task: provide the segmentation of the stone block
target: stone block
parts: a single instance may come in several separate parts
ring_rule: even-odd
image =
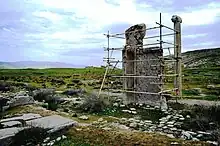
[[[40,127],[45,129],[49,129],[49,131],[47,132],[52,133],[58,131],[62,129],[74,126],[78,123],[70,119],[62,117],[62,116],[57,115],[53,115],[51,116],[43,117],[41,118],[28,121],[27,120],[27,125],[36,127]]]

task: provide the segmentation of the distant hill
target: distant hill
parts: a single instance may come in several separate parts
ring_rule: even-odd
[[[182,54],[183,59],[182,61],[184,65],[186,68],[201,67],[215,67],[220,66],[220,48],[214,48],[212,49],[205,49],[190,51],[183,53]]]
[[[189,51],[182,53],[183,60],[182,61],[183,63],[186,68],[201,67],[213,67],[220,66],[220,48],[214,48],[212,49],[203,49],[199,50]],[[65,63],[59,62],[55,62],[37,61],[20,61],[16,62],[0,62],[0,68],[8,69],[12,69],[31,68],[80,68],[87,67],[84,65],[76,65]]]
[[[0,62],[0,68],[5,69],[14,69],[31,68],[81,68],[86,66],[80,65],[75,65],[66,63],[58,62],[54,62],[38,61],[19,61],[17,62]]]

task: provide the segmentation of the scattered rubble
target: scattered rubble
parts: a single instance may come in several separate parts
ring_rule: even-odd
[[[14,97],[14,98],[9,101],[9,106],[10,108],[18,106],[21,106],[29,104],[34,104],[34,100],[33,97],[26,95],[28,96],[20,96],[18,95]]]
[[[130,130],[137,130],[145,132],[153,132],[163,134],[169,137],[174,138],[181,138],[185,140],[202,141],[206,141],[215,145],[216,143],[213,139],[211,133],[204,131],[199,131],[183,130],[182,126],[185,121],[191,119],[191,115],[186,115],[182,114],[182,110],[175,110],[171,108],[162,112],[162,117],[155,121],[148,119],[142,119],[140,116],[141,112],[140,109],[145,110],[160,110],[159,106],[151,106],[143,104],[138,104],[130,106],[123,104],[120,99],[113,104],[114,109],[111,111],[119,110],[126,115],[126,114],[133,118],[118,118],[113,122],[109,122],[101,118],[91,124],[107,131],[115,129]],[[3,140],[13,136],[16,133],[25,128],[30,128],[30,126],[36,127],[49,128],[48,132],[51,133],[77,125],[77,122],[71,120],[57,115],[43,117],[38,114],[29,113],[18,116],[4,119],[0,120],[1,129],[0,130],[0,140]],[[35,103],[36,104],[42,106],[47,103],[44,101],[34,101],[32,96],[28,92],[20,91],[22,92],[6,94],[2,95],[8,101],[7,103],[9,107],[25,105],[24,103],[31,104]],[[61,102],[57,111],[73,117],[77,117],[82,120],[89,120],[89,116],[84,115],[80,116],[76,112],[72,110],[72,106],[83,102],[83,99],[78,97],[71,98],[65,97],[59,97],[57,96]],[[53,144],[57,141],[63,140],[65,136],[54,139],[49,139],[44,145],[49,145]],[[171,145],[179,145],[176,143],[171,143]],[[30,102],[26,100],[30,98]],[[214,124],[210,122],[210,126]],[[86,126],[91,125],[90,123]],[[47,92],[47,90],[44,91]]]

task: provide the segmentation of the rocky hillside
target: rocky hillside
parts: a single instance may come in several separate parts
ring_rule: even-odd
[[[185,67],[191,68],[198,67],[215,67],[220,66],[220,48],[214,48],[212,49],[206,49],[191,51],[186,52],[182,54],[183,59],[183,63]]]

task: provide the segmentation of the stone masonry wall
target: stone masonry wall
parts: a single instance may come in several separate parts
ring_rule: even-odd
[[[146,60],[143,62],[137,62],[137,70],[136,74],[139,76],[156,76],[161,74],[162,70],[161,66],[159,65],[161,64],[160,60],[157,60],[158,58],[158,56],[162,56],[163,55],[163,51],[158,48],[160,47],[155,47],[157,48],[151,48],[141,49],[137,55],[137,60]],[[158,78],[137,78],[136,85],[136,91],[141,92],[147,92],[156,93],[160,92],[160,85],[154,83],[161,83],[162,81],[162,79]],[[146,103],[152,105],[160,105],[160,95],[144,94],[136,94],[136,98],[139,100],[136,102],[142,103]],[[152,60],[153,59],[154,59],[156,60]]]
[[[143,48],[143,38],[145,37],[146,33],[146,25],[144,24],[139,24],[132,26],[125,31],[126,43],[124,50],[122,52],[123,62],[123,67],[124,75],[130,76],[134,75],[135,76],[155,76],[160,75],[163,69],[160,65],[160,60],[150,60],[153,59],[158,59],[159,56],[163,56],[163,52],[159,47]],[[163,79],[157,78],[143,78],[135,77],[137,78],[130,77],[128,78],[124,78],[124,89],[130,91],[145,92],[149,92],[156,93],[160,92],[160,85],[151,83],[161,83]],[[144,103],[159,106],[164,103],[164,98],[162,101],[159,95],[142,94],[126,93],[127,100],[127,103]],[[135,60],[145,60],[143,61],[133,61]]]

